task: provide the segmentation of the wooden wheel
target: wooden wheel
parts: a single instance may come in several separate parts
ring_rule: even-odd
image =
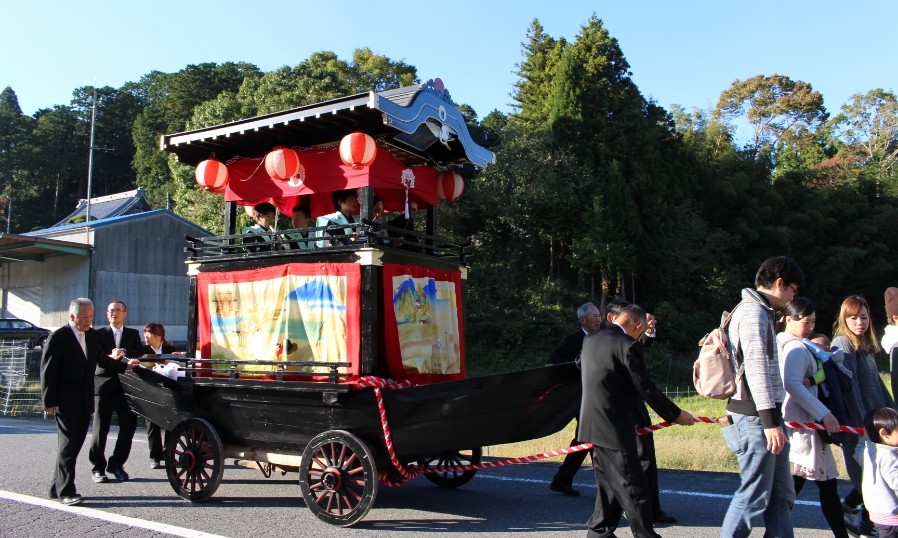
[[[435,457],[429,457],[419,461],[419,465],[426,467],[458,466],[462,465],[480,464],[482,456],[482,451],[480,447],[470,450],[451,452],[444,452]],[[423,473],[423,476],[433,483],[442,487],[449,488],[453,488],[461,486],[470,481],[476,474],[478,470],[470,470],[468,471],[456,471],[432,473]]]
[[[171,486],[180,497],[192,502],[204,502],[213,495],[221,483],[224,467],[224,463],[222,443],[215,429],[204,419],[191,418],[179,423],[168,437],[165,455],[165,466]]]
[[[347,527],[355,524],[365,516],[372,506],[376,497],[378,482],[376,470],[371,453],[362,441],[348,432],[336,430],[322,433],[312,439],[303,452],[299,470],[299,484],[306,504],[316,517],[327,523]]]

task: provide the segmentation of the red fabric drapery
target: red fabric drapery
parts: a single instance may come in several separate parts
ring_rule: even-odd
[[[375,194],[384,200],[386,211],[404,211],[406,187],[402,183],[403,170],[410,170],[414,175],[414,187],[408,189],[409,202],[415,201],[422,209],[425,204],[437,205],[437,169],[425,166],[406,166],[382,148],[371,165],[360,170],[354,170],[342,162],[336,147],[320,150],[298,151],[304,177],[301,183],[295,176],[289,181],[281,181],[270,178],[267,174],[262,160],[264,156],[237,160],[227,165],[230,179],[225,194],[225,201],[234,201],[242,205],[253,205],[273,199],[276,206],[283,212],[289,214],[294,206],[302,202],[309,205],[314,217],[334,212],[331,196],[332,191],[372,186]]]

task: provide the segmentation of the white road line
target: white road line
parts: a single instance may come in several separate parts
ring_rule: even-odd
[[[0,428],[4,428],[17,430],[30,431],[44,433],[55,433],[58,431],[55,429],[43,429],[33,428],[14,426],[0,425]],[[143,443],[149,442],[144,439],[134,438],[131,442]],[[111,435],[111,434],[107,436],[107,440],[117,440],[117,435]]]
[[[732,499],[733,495],[702,492],[673,490],[660,490],[660,493],[674,495],[693,496],[711,498]],[[532,483],[549,485],[551,481],[547,480],[533,479],[482,474],[478,473],[477,477],[506,481],[510,481]],[[796,500],[794,504],[798,505],[820,507],[819,502]],[[595,484],[579,483],[574,485],[575,487],[597,489]]]
[[[63,505],[56,501],[0,490],[0,498],[21,503],[57,510],[104,521],[176,536],[187,538],[226,538],[217,535],[156,522],[144,520],[79,506],[69,506]]]

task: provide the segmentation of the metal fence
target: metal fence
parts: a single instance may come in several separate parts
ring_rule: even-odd
[[[0,340],[0,412],[1,416],[33,417],[40,418],[44,417],[40,392],[40,350],[29,350],[25,340]]]
[[[683,397],[694,396],[698,395],[697,391],[693,389],[686,387],[683,388],[679,387],[675,387],[671,388],[667,388],[663,389],[664,394],[669,398],[676,397]]]

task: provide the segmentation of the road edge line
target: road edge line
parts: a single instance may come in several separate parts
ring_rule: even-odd
[[[25,495],[0,489],[0,498],[24,504],[43,507],[70,513],[81,516],[104,521],[186,538],[227,538],[222,536],[172,525],[125,516],[97,509],[79,506],[66,506],[54,500]]]

